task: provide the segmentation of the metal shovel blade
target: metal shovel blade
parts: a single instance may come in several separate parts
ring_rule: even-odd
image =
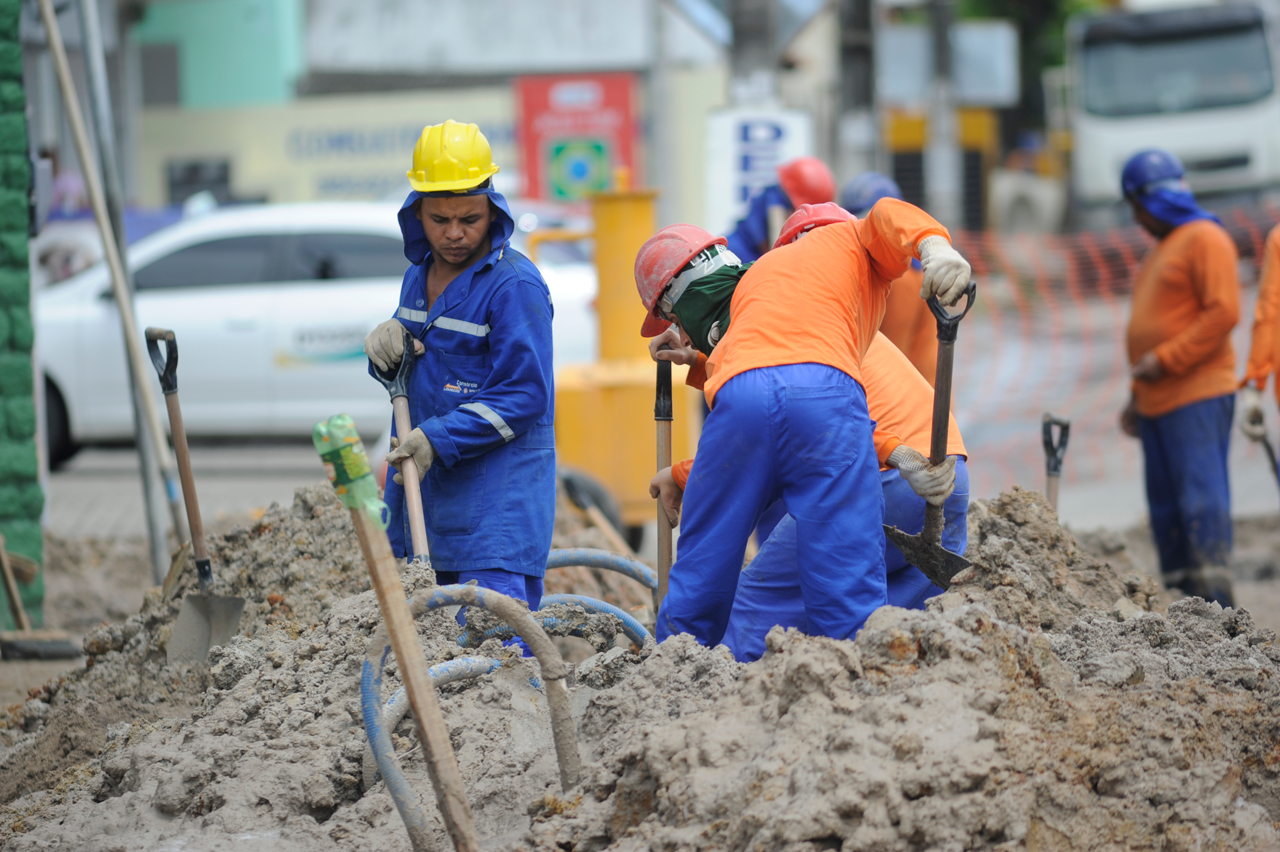
[[[960,572],[972,566],[970,562],[962,556],[946,550],[938,543],[927,541],[923,535],[912,535],[884,524],[885,535],[902,552],[908,563],[915,566],[935,585],[945,590],[949,588],[952,578]]]
[[[167,657],[170,662],[203,662],[212,647],[226,644],[237,631],[245,603],[241,597],[192,594],[185,597],[178,617],[174,625],[167,648]]]

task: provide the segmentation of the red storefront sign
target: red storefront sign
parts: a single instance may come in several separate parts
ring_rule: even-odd
[[[632,186],[641,184],[635,144],[635,75],[630,73],[517,77],[514,81],[526,195],[533,198],[569,202],[612,187],[617,168],[629,169]]]

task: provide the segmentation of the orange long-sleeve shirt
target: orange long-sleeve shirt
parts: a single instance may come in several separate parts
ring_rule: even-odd
[[[1229,335],[1239,318],[1239,289],[1236,269],[1237,253],[1231,238],[1222,227],[1209,220],[1198,220],[1175,228],[1148,253],[1138,271],[1134,286],[1132,311],[1127,336],[1129,363],[1134,364],[1147,352],[1154,351],[1167,375],[1157,382],[1133,381],[1133,392],[1139,414],[1152,418],[1197,401],[1234,392],[1236,387],[1234,354]]]
[[[892,283],[885,310],[879,329],[909,360],[932,387],[935,380],[938,344],[936,333],[936,321],[926,302],[919,296],[923,279],[923,271],[912,268]]]
[[[1270,376],[1280,367],[1280,224],[1272,229],[1266,238],[1258,298],[1255,308],[1250,350],[1244,377],[1241,385],[1252,383],[1260,390],[1265,389]],[[1280,401],[1280,381],[1277,381],[1275,391]]]
[[[767,252],[742,278],[731,301],[729,328],[707,361],[705,391],[711,406],[718,389],[731,378],[750,369],[801,363],[819,363],[838,369],[859,380],[862,358],[883,316],[891,283],[906,272],[911,259],[918,257],[918,243],[930,235],[950,236],[944,228],[920,209],[896,199],[881,199],[865,218],[815,229],[802,240]]]
[[[870,417],[876,424],[873,439],[881,469],[887,469],[886,459],[902,443],[928,457],[931,450],[933,390],[903,353],[882,333],[876,333],[862,360],[860,381],[866,394]],[[948,431],[948,455],[968,456],[956,419],[951,415]],[[684,489],[694,459],[688,459],[673,466],[672,476],[680,487]],[[700,388],[706,356],[700,356],[698,363],[689,370],[686,381],[691,386]]]

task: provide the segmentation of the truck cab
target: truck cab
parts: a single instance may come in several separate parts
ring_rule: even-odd
[[[1139,149],[1164,146],[1183,161],[1192,190],[1210,202],[1258,202],[1263,193],[1280,186],[1280,99],[1275,80],[1275,20],[1252,2],[1074,18],[1068,28],[1068,60],[1071,95],[1072,154],[1072,196],[1079,225],[1104,228],[1130,220],[1120,192],[1120,174],[1126,160]]]

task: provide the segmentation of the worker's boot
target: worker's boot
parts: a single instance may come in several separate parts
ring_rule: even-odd
[[[1225,567],[1208,566],[1206,567],[1185,569],[1164,574],[1163,579],[1168,588],[1177,589],[1189,596],[1202,598],[1208,601],[1219,603],[1223,608],[1234,607],[1234,597],[1230,572]]]

